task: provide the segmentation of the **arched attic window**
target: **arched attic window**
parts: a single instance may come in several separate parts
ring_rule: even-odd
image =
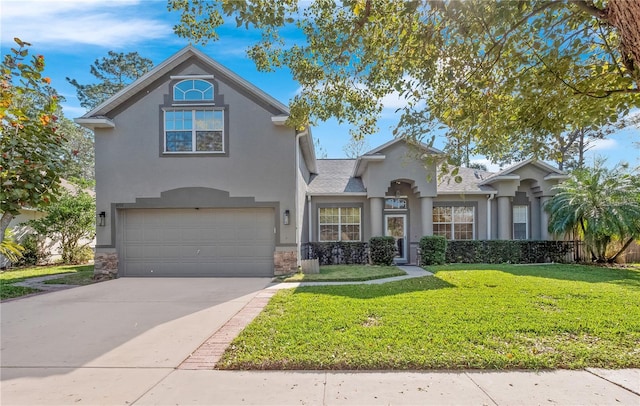
[[[213,85],[207,81],[199,79],[187,79],[179,82],[174,85],[173,96],[174,101],[214,101],[213,92]]]

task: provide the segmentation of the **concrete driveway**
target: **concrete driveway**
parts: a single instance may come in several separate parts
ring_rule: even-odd
[[[87,286],[1,303],[1,386],[2,404],[130,404],[175,368],[270,282],[270,278],[123,278]]]

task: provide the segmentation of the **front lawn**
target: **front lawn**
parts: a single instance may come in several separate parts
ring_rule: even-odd
[[[319,274],[306,274],[298,273],[282,279],[283,282],[335,281],[363,281],[397,276],[406,275],[404,271],[394,266],[349,265],[333,265],[329,266],[321,266]]]
[[[600,367],[607,368],[640,368],[640,269],[612,269],[573,265],[523,266],[513,265],[463,265],[433,267],[437,275],[377,285],[356,285],[307,287],[278,292],[265,309],[234,341],[217,367],[225,369],[451,369],[469,368],[490,369],[523,368],[527,369]]]
[[[13,283],[20,282],[30,278],[66,273],[78,273],[83,280],[91,280],[93,272],[93,265],[68,265],[64,266],[46,266],[26,268],[21,269],[4,271],[0,272],[0,300],[22,296],[37,292],[40,290],[24,287],[12,286]],[[55,279],[53,283],[66,283],[60,282],[60,279]]]

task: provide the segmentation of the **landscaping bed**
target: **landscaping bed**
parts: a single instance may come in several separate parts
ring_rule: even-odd
[[[575,265],[522,266],[514,265],[472,265],[464,264],[429,268],[437,275],[377,285],[357,285],[306,287],[278,292],[265,309],[232,343],[218,365],[222,369],[502,369],[518,368],[531,369],[558,368],[578,369],[588,367],[617,368],[640,368],[640,271],[636,269],[612,269]]]

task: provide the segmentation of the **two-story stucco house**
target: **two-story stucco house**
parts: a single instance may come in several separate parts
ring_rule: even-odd
[[[288,112],[287,107],[189,45],[76,121],[95,131],[97,212],[101,225],[97,227],[96,272],[130,276],[268,276],[296,271],[303,243],[311,241],[367,241],[371,236],[392,235],[398,239],[398,262],[415,262],[417,243],[422,235],[442,234],[451,239],[547,239],[547,218],[541,206],[552,194],[551,188],[567,175],[544,163],[532,160],[521,163],[496,174],[461,168],[461,184],[439,177],[436,172],[440,151],[421,144],[409,144],[402,140],[391,141],[354,160],[316,160],[310,130],[296,131],[284,125]]]

